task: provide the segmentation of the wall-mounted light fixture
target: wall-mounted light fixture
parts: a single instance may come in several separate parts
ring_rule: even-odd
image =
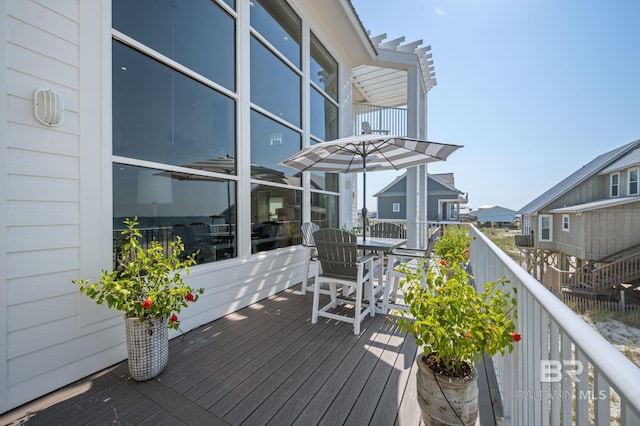
[[[62,98],[58,93],[50,89],[40,89],[35,91],[34,96],[34,114],[37,120],[41,123],[48,126],[57,126],[61,124],[63,120],[64,107]]]

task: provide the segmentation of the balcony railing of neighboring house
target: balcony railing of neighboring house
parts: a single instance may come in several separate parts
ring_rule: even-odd
[[[508,281],[508,286],[517,289],[518,307],[517,330],[524,337],[515,346],[514,353],[494,356],[494,360],[507,423],[513,425],[548,424],[610,424],[612,419],[622,425],[640,425],[640,393],[637,388],[640,381],[640,369],[635,365],[555,296],[471,224],[472,242],[470,253],[470,262],[477,285],[505,277]]]
[[[390,134],[398,136],[407,136],[407,108],[395,108],[359,103],[352,104],[353,129],[354,135],[363,133],[384,134]]]
[[[533,236],[530,234],[521,234],[519,235],[515,235],[515,243],[516,247],[532,247],[534,246],[533,241]]]

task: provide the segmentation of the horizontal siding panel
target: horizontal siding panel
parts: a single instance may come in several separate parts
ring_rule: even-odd
[[[39,4],[75,22],[79,21],[79,0],[34,0]]]
[[[61,178],[55,179],[44,177],[16,175],[8,175],[9,189],[7,198],[10,200],[31,201],[48,201],[75,202],[79,201],[79,181],[75,179],[65,179]]]
[[[23,21],[66,40],[75,43],[79,42],[79,38],[78,10],[73,11],[69,6],[67,0],[63,2],[66,6],[61,5],[56,8],[51,8],[33,1],[23,0],[8,1],[7,9],[8,15]],[[57,0],[50,2],[52,4],[58,3]],[[67,16],[62,15],[66,12]]]
[[[33,97],[36,90],[42,88],[50,89],[56,92],[62,97],[65,111],[65,120],[66,118],[66,112],[79,112],[79,91],[65,86],[56,84],[22,72],[14,70],[7,70],[8,94],[31,102],[31,108],[33,111]],[[51,129],[49,126],[44,128]]]
[[[8,280],[7,284],[8,292],[8,305],[26,303],[41,299],[52,298],[78,292],[77,287],[70,282],[78,276],[78,271],[64,271],[61,272],[38,276],[33,276]]]
[[[51,371],[45,374],[9,387],[8,395],[8,404],[11,408],[22,404],[26,401],[30,401],[77,380],[92,374],[97,370],[111,366],[123,360],[127,356],[123,354],[123,348],[115,348],[112,350],[99,353],[91,357],[85,358],[74,363],[67,364],[63,367]],[[12,368],[10,362],[8,368]]]
[[[51,131],[51,129],[37,126],[33,126],[16,123],[9,123],[8,129],[9,133],[8,148],[17,148],[62,155],[75,156],[79,156],[79,136],[63,132]]]
[[[79,203],[47,202],[15,201],[11,201],[7,203],[7,215],[8,225],[13,226],[37,226],[54,225],[79,224]]]
[[[51,132],[65,132],[77,135],[79,134],[79,115],[75,112],[65,110],[63,114],[63,121],[59,126],[51,127],[45,125],[38,122],[34,115],[33,104],[33,99],[25,99],[13,96],[9,96],[8,122],[13,123],[20,123],[43,128]]]
[[[44,80],[51,81],[75,89],[79,89],[79,71],[78,67],[67,64],[55,59],[43,56],[35,52],[29,51],[19,46],[8,44],[7,68],[17,70],[38,77]]]
[[[79,269],[79,254],[78,249],[62,249],[26,252],[12,253],[8,253],[7,260],[8,269],[6,278],[11,279],[21,277],[35,276]]]
[[[11,252],[17,252],[35,250],[44,250],[60,248],[79,247],[80,243],[79,227],[75,225],[59,225],[55,226],[42,226],[34,227],[30,226],[12,227],[7,227],[7,242]]]
[[[8,318],[7,322],[9,333],[14,332],[33,327],[70,316],[74,316],[78,308],[78,294],[74,291],[73,294],[66,295],[54,298],[43,299],[23,304],[15,305],[9,305],[7,310]],[[75,285],[68,282],[68,287],[75,290]]]
[[[50,57],[76,67],[79,63],[79,52],[78,45],[76,44],[54,36],[40,29],[19,20],[8,18],[8,40],[10,40],[15,44],[45,56]]]
[[[55,154],[45,153],[20,149],[8,149],[8,155],[9,163],[8,174],[33,176],[38,177],[46,177],[66,179],[79,179],[79,158]]]
[[[118,333],[109,344],[114,345],[124,341],[124,325],[121,317],[109,322],[95,325],[91,327],[80,329],[77,317],[72,311],[69,316],[62,318],[53,318],[49,321],[35,327],[32,327],[9,333],[8,334],[8,358],[13,359],[27,354],[46,350],[64,342],[68,342],[83,336],[85,341],[90,341],[95,345],[100,338],[92,335],[101,336],[104,332],[110,328],[115,328]],[[86,356],[93,352],[90,347],[82,353]]]

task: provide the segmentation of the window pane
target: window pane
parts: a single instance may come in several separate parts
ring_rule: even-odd
[[[137,217],[146,240],[157,239],[166,246],[180,234],[185,246],[185,253],[190,254],[199,250],[198,263],[207,263],[236,256],[235,226],[236,222],[236,182],[203,177],[184,179],[180,176],[176,178],[171,172],[136,167],[120,164],[113,164],[113,211],[115,248],[122,246],[116,242],[120,232],[125,227],[123,221],[127,218]]]
[[[253,178],[289,185],[301,186],[300,172],[293,168],[278,164],[301,149],[301,138],[300,134],[255,111],[251,111],[251,169]]]
[[[322,172],[311,172],[311,178],[310,176],[311,185],[311,189],[321,190],[335,192],[339,192],[339,177],[338,173]]]
[[[310,110],[311,114],[311,124],[310,129],[312,134],[316,137],[325,141],[335,139],[338,137],[338,108],[321,94],[315,88],[311,88]]]
[[[252,185],[251,204],[252,230],[252,253],[271,250],[301,243],[300,229],[301,225],[301,209],[302,191],[254,184]]]
[[[214,158],[229,156],[235,158],[235,101],[118,42],[113,42],[113,154],[128,157],[176,165],[199,167],[193,163]]]
[[[251,13],[250,18],[252,27],[262,35],[262,36],[299,69],[301,68],[300,62],[301,24],[301,20],[289,6],[282,0],[254,0],[250,2],[251,8]]]
[[[263,108],[298,127],[301,125],[301,77],[281,61],[261,43],[252,37],[251,42],[251,101]]]
[[[340,228],[338,209],[338,203],[339,197],[337,196],[312,192],[311,195],[311,221],[318,224],[322,228]]]
[[[314,34],[311,34],[311,44],[310,49],[311,53],[310,70],[310,79],[325,91],[334,101],[338,102],[338,87],[337,76],[338,66],[336,61],[319,41]]]
[[[634,169],[629,171],[629,195],[636,195],[638,194],[639,184],[638,178],[639,178],[637,169]]]
[[[235,21],[211,0],[192,0],[185,2],[166,0],[113,0],[113,27],[157,51],[231,90],[235,90]]]

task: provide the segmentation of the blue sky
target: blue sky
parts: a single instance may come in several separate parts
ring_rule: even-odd
[[[428,140],[465,145],[445,162],[428,165],[430,173],[454,172],[457,188],[469,193],[469,206],[474,209],[482,205],[497,205],[517,210],[600,154],[640,138],[640,0],[351,0],[365,27],[374,36],[386,32],[388,41],[405,35],[407,43],[421,39],[432,48],[437,84],[428,94]],[[370,211],[377,209],[372,195],[392,180],[400,172],[376,172],[367,175],[367,206]]]

